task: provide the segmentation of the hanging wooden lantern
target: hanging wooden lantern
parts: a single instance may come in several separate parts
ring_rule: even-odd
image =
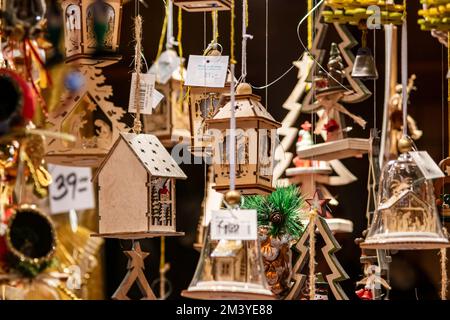
[[[186,93],[183,87],[184,77],[186,74],[186,70],[180,63],[180,59],[174,50],[169,49],[162,53],[160,57],[150,69],[148,73],[154,73],[156,77],[155,89],[161,93],[164,97],[158,105],[153,110],[152,114],[143,116],[143,127],[145,133],[150,133],[158,137],[164,146],[169,148],[172,147],[182,139],[185,144],[190,144],[190,130],[189,109],[188,100],[184,98]]]
[[[214,116],[220,107],[222,107],[225,101],[224,94],[230,92],[230,83],[231,79],[229,74],[224,87],[190,87],[189,102],[191,145],[190,149],[192,154],[195,156],[201,157],[205,155],[211,155],[211,138],[208,134],[208,128],[206,124],[206,121]]]
[[[189,12],[203,12],[214,11],[231,10],[231,0],[173,0],[174,4],[185,10]]]
[[[65,35],[65,46],[67,61],[88,59],[92,65],[92,58],[106,57],[111,58],[111,54],[116,53],[119,47],[122,6],[123,0],[62,0],[62,7],[65,21],[64,25]]]
[[[237,90],[235,107],[236,127],[236,189],[245,194],[263,194],[273,192],[272,181],[274,154],[277,137],[276,129],[281,126],[279,122],[275,121],[262,104],[259,96],[253,94],[250,84],[243,83],[238,86]],[[214,170],[215,184],[215,189],[220,192],[224,192],[229,189],[230,169],[230,160],[228,156],[230,133],[231,102],[229,102],[218,111],[213,118],[206,121],[212,139],[213,153],[212,165]]]
[[[84,78],[85,84],[77,93],[65,92],[61,98],[61,105],[48,115],[49,129],[70,134],[77,138],[74,142],[53,138],[47,140],[46,157],[47,162],[64,165],[97,167],[118,137],[120,132],[129,130],[127,125],[120,121],[125,111],[108,100],[112,94],[112,87],[103,85],[105,78],[101,76],[102,70],[93,66],[81,65],[78,70]]]
[[[184,235],[180,232],[176,232],[175,193],[175,179],[186,179],[186,176],[160,142],[155,136],[146,134],[120,133],[119,137],[109,153],[100,166],[94,177],[98,184],[99,208],[99,232],[98,236],[114,238],[128,238],[137,239],[160,236],[169,236]]]

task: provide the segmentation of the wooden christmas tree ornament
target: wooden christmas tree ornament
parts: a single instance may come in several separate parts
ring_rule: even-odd
[[[130,290],[136,281],[139,289],[143,296],[142,300],[156,300],[156,297],[153,292],[145,276],[144,271],[145,268],[144,263],[145,258],[150,254],[141,250],[140,241],[133,241],[132,249],[128,251],[124,251],[125,255],[129,258],[127,267],[128,271],[118,288],[113,295],[111,299],[118,300],[131,300],[127,295]]]
[[[99,233],[95,236],[129,239],[137,239],[161,236],[176,236],[185,234],[176,230],[175,179],[186,179],[186,176],[160,142],[155,136],[146,134],[120,133],[119,137],[107,156],[102,162],[93,179],[98,181],[99,209]]]
[[[118,51],[120,39],[120,30],[123,0],[63,0],[62,5],[64,20],[65,42],[65,46],[67,61],[77,60],[82,63],[93,64],[95,60],[104,63],[109,60],[113,62],[117,61],[118,57],[113,55]]]
[[[236,126],[236,189],[245,194],[261,194],[273,192],[272,179],[275,146],[277,141],[277,135],[276,131],[280,126],[260,102],[260,97],[253,94],[250,84],[242,83],[237,87],[235,108]],[[212,165],[214,170],[215,184],[215,189],[220,192],[224,192],[229,189],[230,167],[229,150],[231,102],[228,102],[225,106],[218,110],[214,117],[206,121],[212,140],[213,156]]]
[[[46,154],[46,162],[65,165],[86,166],[97,167],[119,136],[119,132],[128,130],[127,125],[120,121],[126,111],[107,100],[112,96],[112,87],[104,85],[105,78],[102,74],[102,69],[87,65],[81,65],[77,68],[84,78],[85,84],[76,94],[66,91],[61,98],[61,105],[50,113],[48,117],[49,129],[70,134],[76,137],[76,142],[66,141],[55,138],[47,139]]]
[[[189,12],[201,12],[214,11],[231,10],[231,0],[174,0],[174,4],[185,10]]]

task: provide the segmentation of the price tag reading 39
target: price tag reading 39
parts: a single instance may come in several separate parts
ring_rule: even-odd
[[[48,169],[53,179],[53,181],[49,188],[50,208],[51,213],[54,214],[67,212],[73,209],[76,210],[83,210],[95,208],[95,204],[92,184],[91,179],[91,168],[81,167],[74,167],[54,165],[48,165]]]
[[[211,240],[257,240],[257,217],[256,210],[216,210],[212,211],[211,222]]]

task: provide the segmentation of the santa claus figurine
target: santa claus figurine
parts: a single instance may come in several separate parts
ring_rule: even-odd
[[[298,139],[296,145],[297,151],[304,149],[312,145],[313,145],[313,141],[311,133],[311,124],[309,121],[305,121],[301,126],[302,129],[299,131],[298,135]],[[295,157],[293,161],[294,165],[297,167],[311,167],[311,160],[306,160]]]

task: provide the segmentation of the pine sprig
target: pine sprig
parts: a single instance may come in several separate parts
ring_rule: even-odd
[[[299,189],[294,185],[286,187],[278,188],[268,196],[255,195],[257,196],[248,196],[244,198],[244,202],[242,208],[247,209],[253,209],[257,210],[259,226],[268,227],[269,233],[272,237],[279,237],[283,235],[288,235],[293,238],[296,239],[300,238],[304,230],[304,227],[299,217],[299,210],[303,205],[304,201],[300,194]]]

